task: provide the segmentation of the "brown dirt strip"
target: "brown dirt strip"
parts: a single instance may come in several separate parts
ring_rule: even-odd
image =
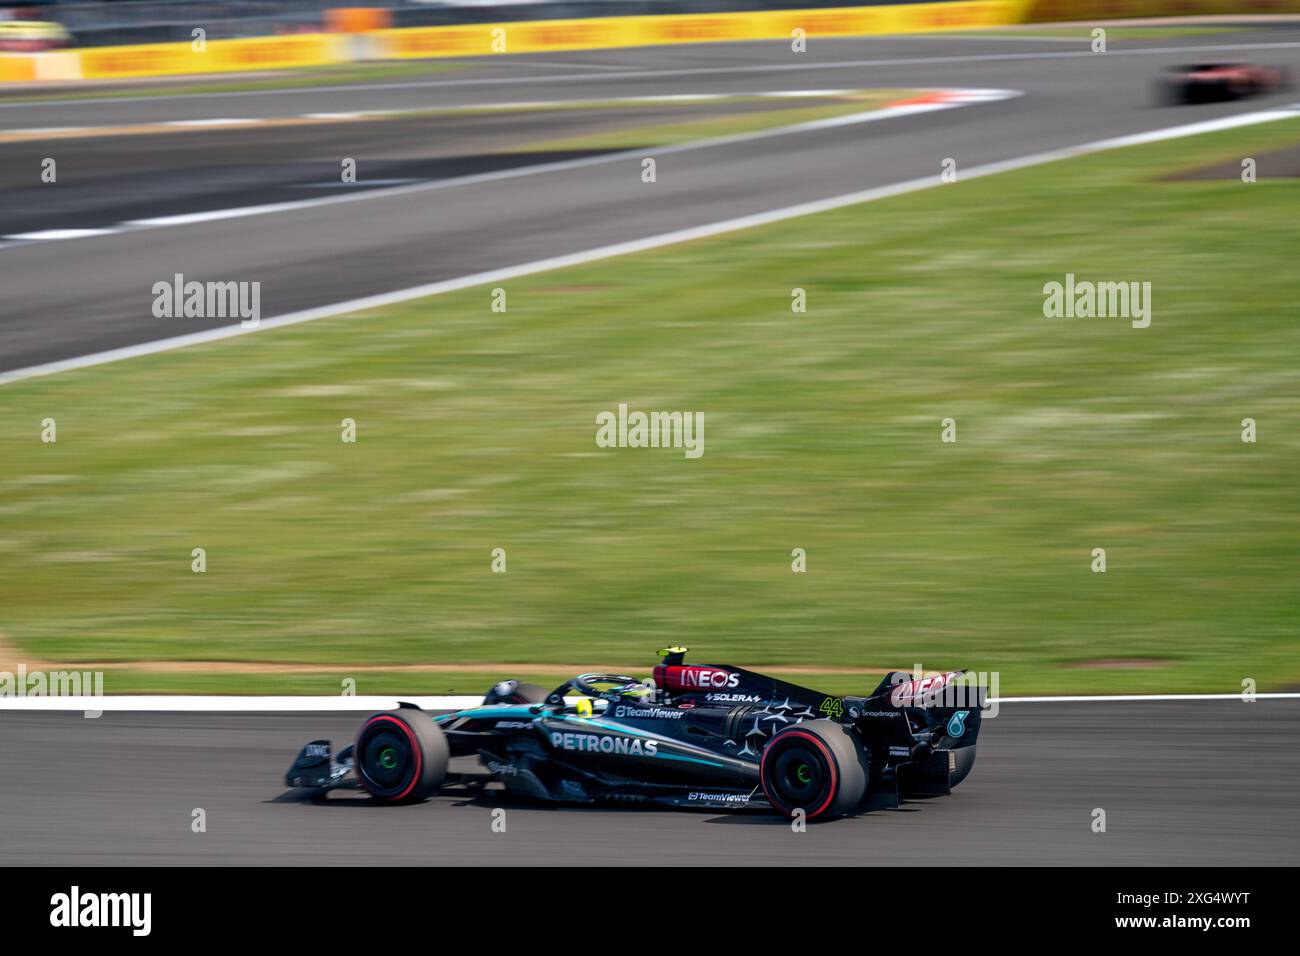
[[[1259,183],[1275,179],[1289,179],[1300,178],[1300,143],[1253,156],[1256,161],[1256,178]],[[1161,177],[1161,181],[1241,180],[1242,168],[1242,157],[1208,165],[1179,170]]]
[[[493,674],[514,672],[565,677],[585,672],[630,673],[648,669],[645,664],[601,665],[541,664],[529,663],[395,664],[324,664],[293,662],[244,661],[194,661],[188,660],[154,661],[143,660],[100,662],[50,662],[36,660],[22,653],[0,632],[0,671],[14,671],[21,662],[29,672],[40,670],[133,670],[172,673],[277,674],[326,674],[375,672],[412,673],[474,673]],[[776,676],[835,674],[877,676],[890,672],[882,668],[817,668],[757,665],[747,668]]]

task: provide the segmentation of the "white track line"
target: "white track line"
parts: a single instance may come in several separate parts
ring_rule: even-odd
[[[40,134],[59,133],[78,132],[91,128],[82,126],[66,126],[61,127],[21,128],[0,130],[0,134]]]
[[[326,182],[314,182],[290,184],[287,188],[302,189],[355,189],[358,184],[354,183],[325,181]],[[407,177],[403,178],[372,179],[364,181],[365,185],[370,187],[381,186],[392,186],[423,182],[428,180]],[[1,238],[14,238],[12,237],[0,237]]]
[[[74,229],[0,236],[0,240],[11,240],[0,248],[17,248],[24,240],[61,241],[98,236],[121,234],[142,229],[173,227],[301,210],[323,206],[468,186],[608,164],[651,155],[656,157],[747,143],[769,138],[813,132],[848,125],[876,122],[1019,96],[1022,92],[1013,90],[962,89],[922,91],[946,97],[942,101],[908,103],[871,109],[846,115],[660,147],[644,148],[639,147],[591,156],[516,167],[434,181],[421,180],[411,185],[376,189],[360,189],[352,194],[204,211],[127,221],[98,231]]]
[[[110,228],[85,228],[81,229],[53,229],[7,235],[0,238],[21,242],[48,242],[107,235],[111,234],[114,230]]]
[[[82,133],[87,138],[128,130],[163,127],[196,128],[275,124],[287,119],[308,119],[322,121],[346,121],[379,117],[407,116],[417,118],[425,114],[464,113],[528,110],[580,110],[615,105],[652,105],[664,103],[699,102],[755,98],[807,98],[845,96],[859,91],[851,89],[824,90],[744,91],[731,92],[628,96],[620,97],[517,101],[477,104],[457,104],[425,108],[360,110],[345,112],[309,112],[279,117],[240,117],[205,119],[150,120],[99,126],[47,127],[0,129],[0,136],[19,135]]]
[[[1037,52],[882,58],[818,62],[755,64],[720,67],[630,70],[619,72],[595,72],[549,75],[546,82],[607,82],[611,80],[665,78],[839,69],[862,67],[877,67],[1089,57],[1138,56],[1229,51],[1293,49],[1300,46],[1300,41],[1271,42],[1130,48],[1111,48],[1105,54],[1093,53],[1090,49],[1077,51],[1057,50]],[[535,82],[535,77],[510,76],[310,87],[213,93],[174,94],[129,98],[135,100],[164,101],[232,97],[299,95],[521,84]],[[43,108],[123,102],[122,98],[101,98],[71,100],[0,103],[0,109]],[[820,42],[840,40],[853,41],[877,39],[913,40],[914,34],[890,38],[853,37],[823,38]],[[480,61],[470,60],[471,64],[478,65]],[[748,41],[783,43],[779,41]]]
[[[0,385],[55,373],[94,366],[344,314],[366,310],[478,286],[709,237],[940,186],[938,173],[930,176],[639,239],[494,270],[454,278],[265,319],[255,331],[236,325],[208,330],[1,373]],[[1117,148],[1291,118],[1300,115],[1300,103],[1286,107],[1199,122],[1076,145],[966,169],[960,176],[964,181]]]
[[[208,119],[186,119],[166,121],[162,121],[159,125],[179,127],[215,127],[253,123],[262,121],[243,118],[210,118]]]
[[[482,703],[482,696],[349,696],[157,695],[83,696],[0,697],[0,711],[112,711],[269,712],[371,711],[394,709],[399,701],[412,702],[427,710],[453,710],[476,706]],[[991,705],[1014,703],[1083,703],[1205,701],[1230,700],[1244,702],[1241,693],[1223,694],[1125,695],[990,698],[987,702]],[[1300,699],[1300,693],[1263,693],[1254,695],[1256,699]]]

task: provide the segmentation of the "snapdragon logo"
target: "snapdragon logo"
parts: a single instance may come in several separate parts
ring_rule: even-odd
[[[240,318],[242,328],[256,328],[260,321],[260,282],[215,281],[203,282],[185,280],[183,274],[174,274],[173,282],[160,281],[153,284],[152,292],[155,297],[151,313],[157,318]]]
[[[57,697],[103,697],[103,671],[29,671],[26,664],[19,663],[16,672],[0,671],[0,698]],[[84,710],[84,717],[97,719],[102,713],[101,709],[92,707]]]
[[[704,452],[704,412],[628,412],[627,403],[620,403],[617,412],[603,411],[596,416],[596,445],[601,448],[683,448],[685,457],[691,459],[700,458]]]
[[[1074,273],[1067,273],[1064,283],[1053,281],[1044,284],[1042,291],[1044,296],[1043,315],[1049,318],[1129,318],[1133,328],[1148,328],[1152,317],[1151,282],[1108,282],[1076,281]]]
[[[134,936],[149,936],[151,929],[151,893],[82,893],[77,885],[73,885],[68,893],[55,893],[50,900],[52,908],[50,919],[51,926],[65,928],[130,927]]]

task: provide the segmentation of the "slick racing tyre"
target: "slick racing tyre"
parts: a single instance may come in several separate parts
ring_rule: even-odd
[[[760,782],[770,804],[780,813],[793,817],[798,810],[803,810],[807,820],[832,819],[856,808],[865,794],[868,776],[866,754],[845,726],[830,720],[818,719],[791,726],[776,734],[763,751],[760,766]]]
[[[425,712],[412,708],[404,708],[373,715],[360,727],[354,747],[355,772],[361,786],[375,798],[388,803],[418,802],[436,793],[445,778],[449,757],[449,746],[443,731]]]

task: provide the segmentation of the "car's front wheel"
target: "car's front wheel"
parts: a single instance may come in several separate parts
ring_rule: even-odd
[[[768,802],[779,812],[792,818],[801,810],[807,820],[832,819],[856,808],[865,794],[868,781],[868,762],[864,750],[847,727],[830,720],[818,719],[791,726],[776,734],[763,751],[760,766],[760,781]]]
[[[373,715],[360,727],[354,747],[355,772],[362,787],[378,800],[391,803],[418,802],[436,793],[445,778],[450,754],[446,735],[427,713],[412,707]]]

